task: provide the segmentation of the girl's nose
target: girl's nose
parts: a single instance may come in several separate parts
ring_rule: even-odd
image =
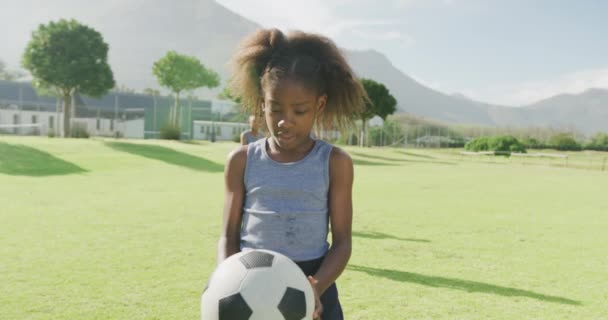
[[[285,128],[289,128],[293,126],[294,125],[293,121],[293,117],[287,114],[286,114],[279,120],[278,125],[280,127]]]

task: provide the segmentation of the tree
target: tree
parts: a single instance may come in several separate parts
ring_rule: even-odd
[[[208,69],[195,57],[178,54],[174,51],[169,51],[165,56],[154,63],[153,68],[153,73],[157,78],[161,85],[170,89],[175,94],[175,103],[170,113],[169,125],[175,127],[179,127],[181,118],[180,113],[180,92],[184,90],[191,90],[203,87],[213,88],[219,86],[219,77],[217,73],[212,70]]]
[[[576,140],[572,134],[568,133],[558,133],[550,138],[549,143],[550,146],[558,150],[568,151],[578,151],[582,149],[582,147]]]
[[[385,121],[387,116],[393,114],[396,110],[397,101],[390,93],[388,89],[382,84],[370,79],[361,79],[362,84],[368,95],[369,100],[366,104],[365,111],[361,114],[362,128],[361,135],[359,141],[362,147],[364,144],[364,138],[366,135],[367,122],[373,117],[377,115]]]
[[[233,122],[246,122],[249,117],[248,113],[243,112],[241,105],[241,99],[233,95],[228,87],[224,87],[221,93],[218,94],[218,99],[223,100],[229,100],[235,102],[235,104],[230,112],[225,115],[227,120]]]
[[[6,69],[6,67],[5,63],[1,60],[0,61],[0,80],[4,80],[13,81],[18,80],[26,75],[21,72],[17,71],[13,71]]]
[[[587,145],[587,149],[602,151],[608,151],[608,134],[606,133],[599,132],[591,138],[591,142]]]
[[[71,97],[77,92],[98,98],[109,91],[115,84],[112,71],[107,62],[108,44],[104,42],[102,35],[95,30],[74,20],[62,19],[56,22],[51,22],[45,25],[40,25],[32,34],[32,38],[26,48],[22,58],[22,64],[32,75],[39,87],[46,88],[55,88],[58,92],[63,101],[63,137],[70,137]]]

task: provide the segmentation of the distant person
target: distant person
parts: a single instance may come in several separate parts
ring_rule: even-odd
[[[345,128],[352,124],[362,110],[366,96],[364,89],[334,42],[323,36],[300,32],[285,34],[275,28],[255,32],[245,41],[236,55],[231,85],[234,92],[243,99],[245,105],[252,114],[262,113],[268,137],[237,148],[229,155],[225,168],[225,196],[222,231],[218,246],[218,264],[235,253],[255,249],[266,249],[282,253],[294,261],[309,278],[316,298],[314,319],[344,320],[335,282],[347,265],[351,252],[353,162],[345,151],[326,142],[310,137],[314,127],[327,130],[335,127]],[[331,226],[331,246],[328,241],[328,231]]]
[[[240,140],[242,145],[247,145],[256,141],[264,137],[261,133],[259,129],[258,123],[255,116],[251,115],[249,118],[249,123],[250,129],[245,131],[241,134]]]

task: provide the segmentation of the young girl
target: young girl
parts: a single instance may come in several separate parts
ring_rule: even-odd
[[[232,91],[241,98],[249,112],[263,116],[269,137],[238,148],[229,155],[225,171],[225,197],[222,234],[218,244],[218,263],[241,250],[266,249],[282,253],[295,261],[309,278],[315,294],[316,302],[314,318],[328,320],[343,319],[335,282],[345,268],[351,254],[353,162],[346,152],[323,141],[311,138],[313,128],[330,130],[347,128],[361,111],[367,98],[365,91],[335,44],[327,38],[318,35],[296,32],[285,35],[279,29],[257,31],[245,40],[234,58],[234,70],[231,83]],[[331,226],[331,247],[327,241],[328,222]]]
[[[240,140],[242,145],[247,145],[256,141],[264,137],[260,131],[259,131],[256,116],[252,115],[248,118],[250,129],[245,131],[241,133]]]

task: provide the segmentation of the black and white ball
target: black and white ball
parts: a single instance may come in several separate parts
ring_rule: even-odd
[[[276,252],[265,250],[252,250],[239,253],[231,256],[220,264],[212,275],[201,299],[201,308],[202,320],[294,320],[311,319],[314,308],[314,296],[311,285],[304,274],[294,262],[285,256]]]

